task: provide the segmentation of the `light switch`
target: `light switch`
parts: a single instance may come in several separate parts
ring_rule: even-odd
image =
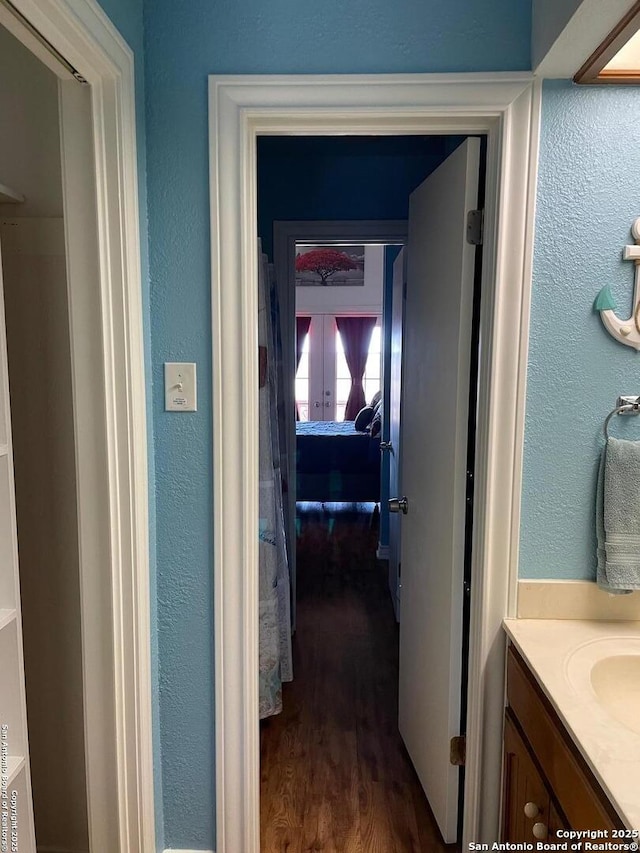
[[[165,363],[165,411],[174,411],[195,412],[197,408],[196,379],[196,363]]]

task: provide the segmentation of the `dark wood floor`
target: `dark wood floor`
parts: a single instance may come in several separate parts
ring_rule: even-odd
[[[284,712],[264,722],[261,732],[261,853],[318,853],[422,853],[455,849],[444,846],[397,729],[398,633],[382,565],[374,558],[377,539],[376,517],[369,512],[328,510],[323,513],[318,505],[305,505],[298,513],[298,595],[297,630],[294,641],[294,681],[284,687]]]

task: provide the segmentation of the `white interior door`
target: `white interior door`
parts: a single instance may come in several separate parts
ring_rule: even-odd
[[[402,249],[394,262],[392,285],[390,391],[389,414],[389,441],[391,446],[389,450],[389,496],[401,495],[401,410],[402,388],[402,351],[404,316],[404,307],[406,290],[405,261],[405,249]],[[396,616],[399,621],[400,615],[400,573],[401,551],[400,545],[401,527],[399,513],[389,513],[389,586]]]
[[[28,744],[18,558],[12,445],[3,289],[2,284],[2,263],[0,258],[0,676],[2,683],[0,691],[0,773],[3,778],[3,810],[7,805],[8,839],[7,849],[17,849],[22,853],[36,853]],[[14,847],[13,830],[17,835]],[[15,826],[11,821],[15,814]]]
[[[408,500],[408,514],[402,517],[402,605],[400,635],[399,727],[445,842],[456,841],[459,779],[459,768],[450,765],[450,738],[460,733],[460,715],[467,436],[475,248],[466,242],[466,213],[477,206],[480,140],[468,139],[411,195],[410,204],[404,350],[405,373],[403,380],[402,488]]]

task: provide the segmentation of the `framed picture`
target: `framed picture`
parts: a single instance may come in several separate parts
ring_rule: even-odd
[[[303,244],[296,244],[296,286],[311,286],[315,287],[336,286],[364,286],[365,250],[364,245],[330,246]]]

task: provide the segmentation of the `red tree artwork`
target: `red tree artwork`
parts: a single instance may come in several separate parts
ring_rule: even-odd
[[[358,265],[353,259],[343,252],[329,248],[319,248],[296,256],[295,268],[297,272],[313,272],[320,276],[320,285],[327,285],[329,278],[337,272],[357,269]]]

